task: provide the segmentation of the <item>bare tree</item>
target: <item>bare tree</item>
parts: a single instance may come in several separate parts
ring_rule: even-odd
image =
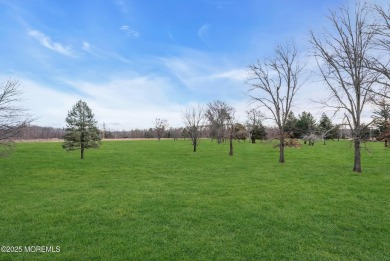
[[[377,74],[365,66],[372,50],[375,33],[376,29],[371,26],[369,19],[369,11],[367,6],[357,3],[353,11],[347,6],[343,6],[336,11],[331,11],[328,17],[332,29],[325,30],[320,36],[311,31],[310,34],[310,39],[321,75],[330,92],[329,98],[321,102],[325,105],[343,113],[352,131],[352,135],[354,140],[354,160],[353,171],[361,174],[361,140],[367,125],[361,122],[362,113],[371,93],[374,89],[374,84],[378,78]]]
[[[206,111],[206,118],[208,119],[209,123],[210,131],[212,136],[216,136],[218,143],[220,143],[224,140],[225,136],[225,130],[228,118],[233,110],[233,108],[224,102],[217,100],[212,102],[211,101],[208,105],[208,109]]]
[[[302,74],[303,68],[300,63],[298,56],[298,52],[293,41],[283,46],[279,45],[276,47],[274,57],[263,62],[258,61],[257,64],[249,65],[250,73],[247,83],[250,87],[248,94],[252,100],[254,102],[265,108],[271,113],[272,117],[271,117],[275,122],[279,131],[280,151],[279,163],[285,163],[284,152],[284,132],[286,121],[291,109],[295,97],[301,85],[300,80]]]
[[[6,156],[10,151],[13,147],[15,140],[20,137],[25,126],[32,122],[32,118],[26,115],[26,110],[18,106],[22,93],[19,89],[19,82],[16,80],[7,80],[7,82],[0,84],[0,156]]]
[[[204,110],[203,106],[199,105],[196,107],[192,107],[187,109],[183,114],[183,118],[186,130],[188,135],[191,139],[193,147],[193,152],[196,152],[197,148],[198,145],[205,126],[205,119]]]
[[[372,93],[381,98],[390,98],[390,32],[390,3],[387,7],[387,10],[383,7],[379,5],[374,5],[373,9],[375,17],[376,18],[371,26],[375,36],[374,41],[374,48],[376,56],[373,55],[367,59],[367,63],[366,64],[368,68],[380,74],[380,77],[378,77],[377,82],[383,87],[379,91],[375,90],[371,90]]]
[[[165,129],[168,128],[168,124],[167,120],[158,118],[156,118],[155,121],[155,129],[157,136],[158,140],[160,141],[160,140],[163,136]]]

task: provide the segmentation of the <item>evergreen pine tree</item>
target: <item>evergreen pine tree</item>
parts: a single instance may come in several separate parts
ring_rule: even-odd
[[[67,126],[65,130],[63,148],[68,151],[80,149],[81,159],[84,159],[84,150],[90,148],[98,148],[100,143],[101,139],[99,135],[99,131],[96,125],[98,121],[95,121],[94,116],[91,110],[85,102],[80,100],[76,103],[68,113],[66,120]]]

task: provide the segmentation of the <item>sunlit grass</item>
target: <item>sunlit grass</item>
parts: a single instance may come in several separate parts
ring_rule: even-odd
[[[105,141],[100,149],[86,151],[85,160],[80,160],[78,152],[66,153],[59,143],[21,143],[9,158],[0,159],[0,226],[0,241],[2,246],[61,246],[61,253],[0,253],[0,260],[28,259],[49,260],[250,260],[272,259],[317,260],[335,259],[386,260],[390,255],[390,150],[384,149],[380,143],[369,143],[370,153],[363,149],[363,176],[352,172],[353,151],[348,142],[341,141],[286,150],[286,164],[278,164],[278,151],[269,143],[252,144],[235,142],[235,156],[228,157],[228,144],[219,144],[205,140],[201,142],[198,152],[193,154],[190,141]]]

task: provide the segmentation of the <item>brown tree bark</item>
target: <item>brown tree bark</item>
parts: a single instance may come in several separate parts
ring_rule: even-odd
[[[84,144],[81,144],[81,159],[84,159]]]
[[[353,171],[356,172],[360,173],[362,172],[361,163],[361,157],[360,144],[361,142],[359,138],[356,138],[354,141],[354,164]]]
[[[283,135],[280,139],[280,150],[279,163],[285,163],[284,152],[284,138]]]
[[[234,131],[231,131],[230,138],[230,145],[229,156],[233,156],[233,136],[232,132]]]

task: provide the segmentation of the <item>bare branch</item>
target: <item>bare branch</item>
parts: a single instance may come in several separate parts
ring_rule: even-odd
[[[353,11],[347,6],[342,6],[338,11],[332,11],[328,17],[332,30],[326,30],[319,36],[310,31],[310,41],[313,47],[314,52],[319,70],[326,85],[330,91],[330,98],[322,104],[340,111],[343,111],[348,124],[351,128],[355,142],[355,161],[353,170],[357,172],[361,172],[360,148],[360,141],[367,125],[361,123],[361,116],[370,97],[371,93],[375,92],[375,85],[378,79],[378,73],[367,67],[367,61],[371,60],[372,55],[375,45],[374,39],[377,29],[371,22],[369,8],[365,5],[357,3]]]
[[[279,44],[275,49],[275,53],[272,59],[265,60],[262,62],[258,61],[257,64],[249,65],[249,77],[246,82],[250,87],[248,90],[248,96],[261,107],[265,107],[272,115],[275,122],[278,127],[280,135],[280,156],[279,161],[284,163],[284,137],[283,133],[287,118],[293,104],[294,99],[301,85],[300,79],[304,68],[300,64],[298,56],[298,52],[293,41],[283,46]]]
[[[0,84],[0,156],[6,156],[10,151],[13,147],[14,141],[20,137],[25,126],[32,122],[32,118],[26,114],[26,110],[18,106],[22,93],[19,89],[20,85],[18,81],[14,80],[8,80],[6,83]]]

